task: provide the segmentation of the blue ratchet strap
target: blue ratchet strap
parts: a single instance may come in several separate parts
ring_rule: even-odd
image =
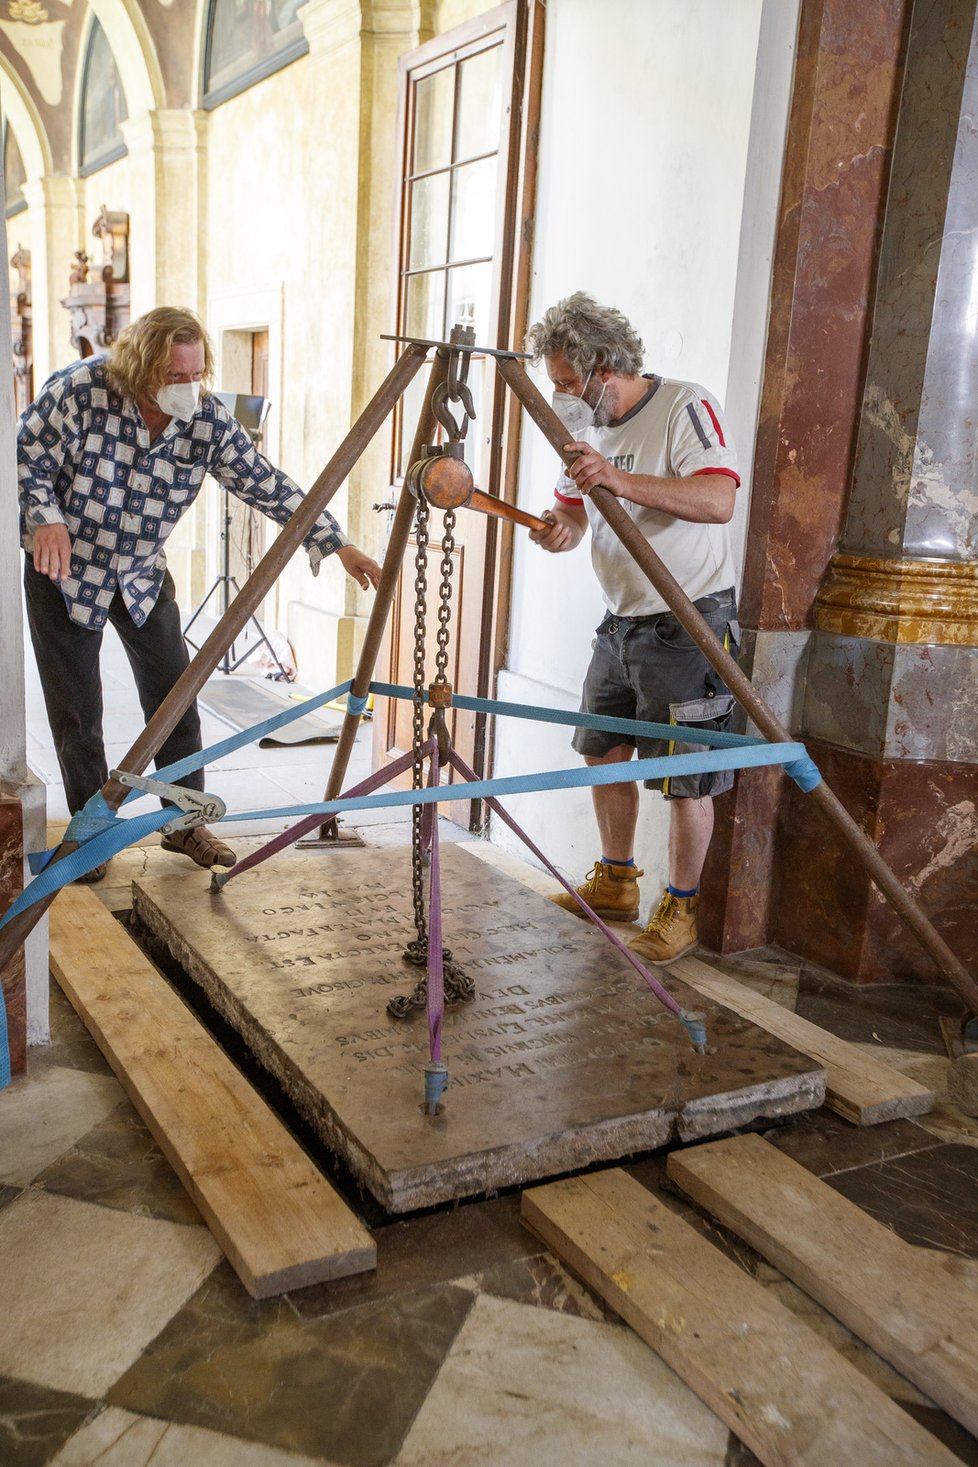
[[[58,890],[166,823],[174,817],[171,809],[150,812],[135,818],[120,819],[110,808],[99,791],[72,817],[62,840],[77,842],[80,848],[55,865],[56,877],[42,885],[38,884],[40,876],[48,867],[57,848],[29,855],[29,867],[36,878],[0,920],[0,926],[50,892]],[[353,680],[347,680],[335,688],[308,699],[250,728],[155,772],[154,778],[163,783],[172,783],[181,776],[219,759],[289,723],[349,690]],[[143,796],[143,791],[134,788],[124,797],[123,805]]]
[[[347,714],[358,716],[362,715],[366,710],[370,697],[370,693],[362,697],[355,695],[351,690],[347,696]]]
[[[575,711],[551,709],[454,694],[453,705],[468,710],[575,727],[586,727],[602,731],[646,736],[670,742],[685,735],[686,741],[717,749],[754,748],[782,749],[791,748],[799,750],[799,756],[790,763],[781,758],[758,762],[783,763],[787,774],[807,793],[821,782],[820,773],[802,744],[783,745],[771,743],[755,736],[697,729],[671,724],[660,724],[638,720],[621,719]],[[405,699],[414,698],[413,690],[404,686],[373,682],[370,690],[379,695]],[[634,763],[630,766],[636,779],[661,776],[640,776]],[[664,773],[670,775],[685,772],[672,767]],[[737,764],[713,767],[738,768]]]
[[[347,811],[434,804],[498,796],[603,785],[661,777],[668,772],[678,775],[703,773],[721,769],[800,763],[807,758],[803,745],[797,743],[771,744],[761,741],[750,747],[636,760],[612,765],[599,765],[460,783],[434,789],[406,790],[305,805],[234,813],[234,820],[281,819],[293,820],[304,815],[330,815]]]
[[[84,844],[58,862],[52,864],[48,853],[48,861],[0,920],[0,928],[42,898],[57,891],[116,855],[127,846],[156,831],[174,817],[174,809],[155,809],[126,819],[114,818],[105,824],[99,833],[85,840]],[[70,824],[64,838],[75,839],[69,835]]]
[[[6,1011],[2,989],[0,984],[0,1091],[10,1085],[11,1075],[9,1044]]]

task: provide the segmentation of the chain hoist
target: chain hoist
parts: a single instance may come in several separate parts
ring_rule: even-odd
[[[422,790],[425,780],[424,721],[427,603],[427,573],[431,502],[444,509],[434,681],[426,688],[431,711],[426,738],[437,742],[439,768],[447,764],[451,741],[444,713],[452,706],[453,687],[447,676],[455,545],[455,508],[471,492],[472,476],[464,462],[462,442],[470,419],[475,416],[471,394],[465,382],[469,363],[469,353],[452,353],[446,382],[433,394],[432,411],[449,435],[446,443],[425,448],[425,457],[408,470],[407,485],[417,500],[416,525],[412,729],[412,790]],[[426,820],[437,820],[437,807],[412,806],[412,894],[416,935],[402,954],[413,965],[425,967],[428,960],[428,925],[424,895],[424,875],[429,842],[426,838]],[[443,949],[444,993],[446,1003],[469,1001],[474,995],[474,982],[453,959],[450,949]],[[391,1016],[405,1018],[413,1009],[425,1007],[427,1000],[427,976],[420,978],[410,995],[396,995],[387,1006]],[[447,403],[461,400],[465,412],[461,423],[457,424]],[[474,341],[474,332],[469,328],[456,328],[452,340]]]

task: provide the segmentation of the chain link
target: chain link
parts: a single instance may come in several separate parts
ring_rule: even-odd
[[[440,568],[441,578],[439,590],[438,627],[436,635],[436,682],[447,682],[448,652],[455,542],[454,537],[456,518],[454,510],[447,510],[444,515],[443,555]]]
[[[424,759],[425,653],[427,605],[427,569],[430,507],[423,495],[419,495],[416,515],[415,594],[412,721],[412,790],[421,790],[424,785]],[[424,855],[422,847],[423,806],[416,804],[412,808],[412,886],[416,939],[409,946],[407,956],[414,949],[427,955],[427,922],[424,899]]]
[[[423,495],[419,495],[416,522],[414,651],[413,656],[412,743],[412,789],[424,788],[424,722],[427,595],[427,558],[429,539],[429,506]],[[428,930],[424,896],[424,854],[422,844],[423,807],[415,804],[412,808],[412,889],[416,937],[406,947],[403,956],[412,965],[426,967],[428,954]],[[446,682],[455,542],[455,513],[447,510],[444,519],[435,666],[437,682]],[[443,953],[444,994],[446,1003],[470,1001],[475,995],[474,981],[453,959],[451,950],[444,948]],[[410,994],[396,996],[388,1002],[387,1011],[392,1017],[405,1018],[415,1009],[425,1008],[427,1001],[427,975],[419,980]],[[436,808],[432,818],[438,818]]]

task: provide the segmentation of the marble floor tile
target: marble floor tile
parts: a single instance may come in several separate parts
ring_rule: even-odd
[[[458,1282],[462,1286],[471,1286],[475,1292],[594,1320],[615,1321],[614,1312],[562,1267],[555,1257],[547,1251],[538,1255],[495,1265]]]
[[[514,1194],[492,1200],[475,1202],[394,1222],[373,1229],[378,1254],[376,1272],[357,1275],[307,1287],[287,1296],[298,1318],[311,1320],[368,1303],[376,1303],[458,1280],[475,1272],[522,1261],[533,1255],[547,1257],[544,1245],[532,1236],[520,1221],[520,1196]]]
[[[856,986],[805,963],[801,970],[796,1013],[844,1040],[944,1055],[945,1047],[939,1023],[940,1015],[961,1015],[962,1001],[951,989],[929,984],[876,984]]]
[[[227,1265],[217,1270],[109,1392],[109,1402],[135,1412],[190,1424],[353,1467],[387,1467],[425,1398],[473,1299],[468,1291],[447,1285],[314,1319],[299,1318],[287,1297],[259,1302],[249,1299]]]
[[[35,1182],[52,1192],[141,1216],[186,1224],[201,1224],[203,1220],[177,1176],[128,1100],[121,1105],[36,1177]]]
[[[112,1071],[82,1021],[56,982],[52,978],[48,992],[48,1009],[50,1029],[50,1042],[42,1046],[33,1046],[29,1052],[28,1073],[36,1077],[42,1069],[57,1067],[110,1076]]]
[[[39,1386],[6,1376],[0,1376],[0,1462],[5,1467],[44,1467],[65,1441],[71,1437],[96,1408],[94,1402],[84,1397]]]
[[[621,1467],[723,1467],[729,1431],[659,1357],[624,1326],[585,1320],[496,1298],[480,1297],[475,1303],[395,1461],[397,1467],[545,1467],[585,1467],[601,1462]]]
[[[102,1397],[209,1275],[221,1254],[207,1230],[137,1217],[33,1189],[0,1211],[0,1278],[4,1279],[3,1328],[0,1332],[0,1371],[37,1384],[97,1398]]]
[[[144,1417],[110,1406],[78,1431],[51,1462],[49,1467],[333,1467],[324,1458],[313,1459],[196,1427]]]
[[[880,1162],[938,1145],[940,1140],[915,1121],[902,1119],[864,1127],[855,1126],[826,1108],[790,1118],[792,1122],[760,1133],[779,1150],[820,1177]]]
[[[978,1148],[946,1143],[924,1151],[827,1177],[828,1184],[913,1244],[978,1259]]]
[[[78,1138],[112,1112],[121,1102],[124,1094],[114,1077],[55,1066],[50,1066],[13,1081],[0,1100],[0,1182],[25,1187],[47,1166],[72,1146]]]

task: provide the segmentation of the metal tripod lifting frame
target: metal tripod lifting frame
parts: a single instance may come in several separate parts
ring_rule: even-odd
[[[496,370],[566,465],[575,457],[564,452],[567,430],[526,374],[519,354],[463,343],[457,330],[450,343],[396,337],[405,345],[391,371],[235,599],[120,764],[120,772],[141,775],[300,546],[434,348],[435,352],[411,457],[415,463],[434,432],[432,398],[447,379],[452,352],[467,351],[494,359]],[[600,486],[591,491],[592,502],[761,733],[771,743],[790,743],[792,738],[696,610],[688,597],[611,492]],[[859,859],[884,896],[965,1003],[969,1017],[978,1015],[978,986],[860,828],[823,780],[807,792]],[[405,484],[397,504],[383,567],[326,789],[325,802],[338,798],[362,717],[414,518],[415,500]],[[0,974],[55,897],[52,891],[0,928]],[[100,791],[107,811],[116,812],[131,793],[131,786],[112,775]],[[51,854],[51,865],[77,851],[79,841],[66,840]]]

